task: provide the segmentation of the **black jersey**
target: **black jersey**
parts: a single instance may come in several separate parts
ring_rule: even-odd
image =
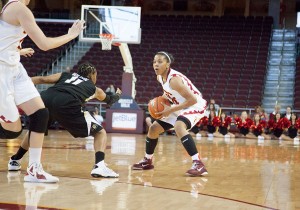
[[[52,92],[55,91],[71,94],[70,95],[81,101],[82,105],[88,99],[92,97],[95,93],[96,89],[95,85],[92,81],[87,78],[81,76],[76,73],[71,73],[63,72],[60,78],[55,85],[49,88],[48,90]]]

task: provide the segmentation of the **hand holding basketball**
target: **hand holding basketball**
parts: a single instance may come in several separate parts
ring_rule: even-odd
[[[156,113],[158,114],[162,116],[162,117],[166,117],[170,115],[172,112],[171,108],[170,103],[171,102],[167,101],[167,105],[164,101],[160,103],[163,105],[164,109],[160,112]]]
[[[169,100],[168,100],[161,96],[160,96],[150,100],[150,102],[148,104],[148,110],[151,116],[155,119],[159,119],[165,116],[168,116],[170,113],[167,112],[170,110],[170,104]]]

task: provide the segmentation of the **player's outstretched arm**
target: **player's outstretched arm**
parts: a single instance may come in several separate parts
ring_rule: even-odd
[[[39,76],[31,77],[32,81],[35,85],[40,84],[53,84],[57,82],[60,78],[62,73],[59,73],[55,74],[47,76]]]
[[[42,50],[46,51],[55,48],[59,47],[62,45],[67,43],[78,36],[80,32],[84,29],[84,21],[81,21],[77,20],[72,26],[69,30],[67,34],[65,35],[53,38],[47,37],[45,35],[36,23],[33,15],[31,11],[22,3],[18,2],[13,4],[8,8],[13,9],[15,15],[18,22],[18,23],[15,24],[20,24],[28,35],[38,47]]]
[[[112,95],[108,95],[100,88],[96,87],[96,89],[95,98],[101,101],[105,102],[110,106],[112,105],[119,100],[122,93],[122,92],[118,87],[116,93],[117,94]]]

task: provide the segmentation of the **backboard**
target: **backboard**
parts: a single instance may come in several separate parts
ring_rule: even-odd
[[[114,34],[113,43],[119,43],[140,44],[141,40],[141,31],[140,27],[141,13],[141,7],[112,6],[82,5],[81,14],[81,20],[86,20],[86,29],[81,32],[80,37],[80,41],[84,41],[101,42],[99,34]]]

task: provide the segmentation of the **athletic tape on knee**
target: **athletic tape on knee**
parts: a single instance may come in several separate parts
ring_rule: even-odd
[[[40,109],[34,113],[30,115],[29,116],[30,122],[29,127],[29,131],[40,133],[45,133],[45,132],[47,128],[49,116],[49,113],[47,108],[42,108],[44,109]]]
[[[0,139],[12,139],[16,138],[21,134],[22,130],[21,128],[21,130],[17,132],[6,130],[3,128],[1,124],[0,125]]]

